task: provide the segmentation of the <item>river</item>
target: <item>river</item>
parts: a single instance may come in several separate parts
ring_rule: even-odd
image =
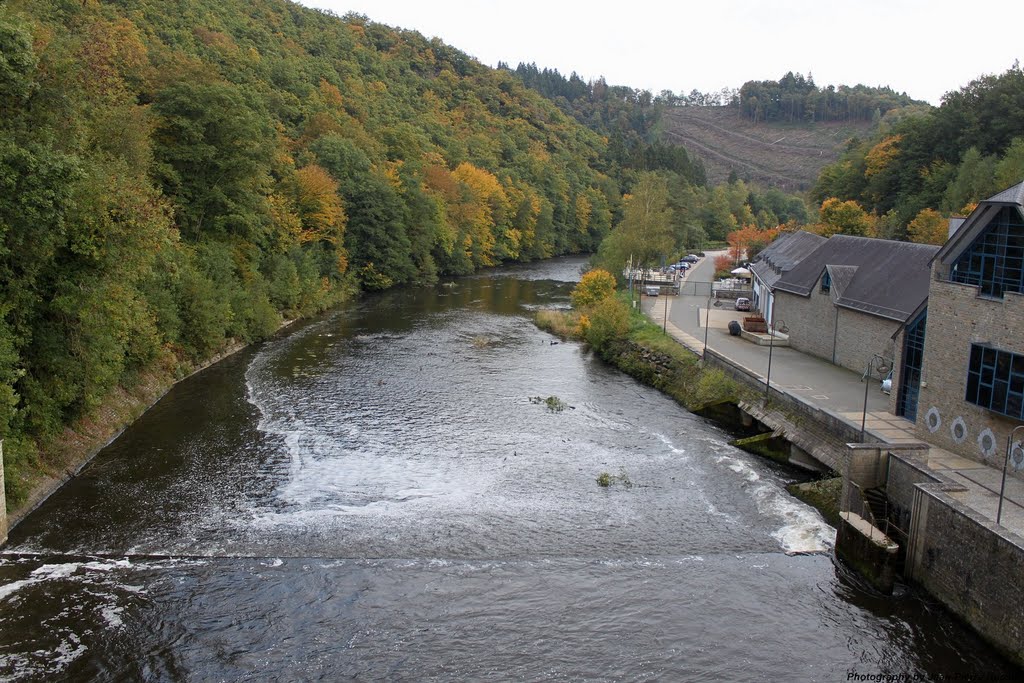
[[[729,434],[602,363],[578,344],[558,343],[530,323],[533,309],[565,305],[582,260],[560,259],[494,271],[444,284],[371,296],[240,353],[178,385],[13,531],[0,557],[0,678],[15,680],[470,680],[847,681],[852,675],[897,674],[924,681],[954,674],[1010,680],[1019,674],[935,604],[906,587],[890,598],[873,594],[836,562],[830,552],[834,532],[816,513],[784,492],[789,475],[728,445]],[[553,411],[543,399],[554,396],[565,406]]]

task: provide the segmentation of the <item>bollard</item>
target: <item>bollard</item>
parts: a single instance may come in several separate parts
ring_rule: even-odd
[[[7,509],[6,505],[4,473],[3,456],[3,440],[0,438],[0,547],[6,544],[8,537]]]

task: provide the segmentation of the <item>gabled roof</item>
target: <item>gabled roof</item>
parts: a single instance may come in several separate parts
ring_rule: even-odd
[[[930,261],[938,250],[938,246],[835,234],[776,283],[775,289],[805,297],[809,295],[827,266],[837,289],[835,305],[902,322],[927,298],[930,276]]]
[[[826,241],[824,237],[801,230],[781,235],[760,253],[756,262],[750,265],[750,270],[763,282],[772,289],[780,277],[794,268],[801,260],[805,258]]]
[[[825,265],[830,275],[832,286],[832,291],[837,299],[841,298],[846,289],[852,281],[858,269],[858,266],[832,265]]]
[[[949,238],[935,257],[945,264],[949,264],[956,260],[960,255],[986,229],[993,218],[1005,207],[1015,207],[1024,214],[1024,181],[980,202],[976,208]]]

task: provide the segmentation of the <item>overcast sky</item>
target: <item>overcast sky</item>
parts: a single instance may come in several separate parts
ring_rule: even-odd
[[[938,106],[943,93],[960,88],[981,75],[1005,72],[1024,52],[1020,31],[1024,23],[1024,3],[1020,0],[845,0],[705,0],[695,3],[683,1],[533,0],[300,0],[305,5],[329,9],[340,15],[355,11],[381,23],[418,31],[428,37],[436,37],[487,64],[531,62],[569,74],[574,70],[587,81],[603,75],[609,84],[687,93],[696,88],[704,92],[739,87],[748,80],[777,80],[789,70],[814,77],[816,85],[885,85]]]

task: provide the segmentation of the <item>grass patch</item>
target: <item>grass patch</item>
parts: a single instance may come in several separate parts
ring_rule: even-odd
[[[532,404],[542,404],[546,406],[549,412],[561,412],[566,408],[572,408],[568,404],[556,396],[550,396],[546,398],[536,396],[529,399]]]
[[[608,488],[616,484],[618,484],[627,489],[632,488],[633,485],[624,469],[620,467],[620,473],[617,475],[613,475],[608,472],[601,472],[596,479],[598,485],[603,488]]]
[[[534,323],[540,329],[555,335],[564,340],[573,339],[578,339],[579,320],[580,316],[577,312],[551,309],[543,309],[536,312],[534,316]]]

